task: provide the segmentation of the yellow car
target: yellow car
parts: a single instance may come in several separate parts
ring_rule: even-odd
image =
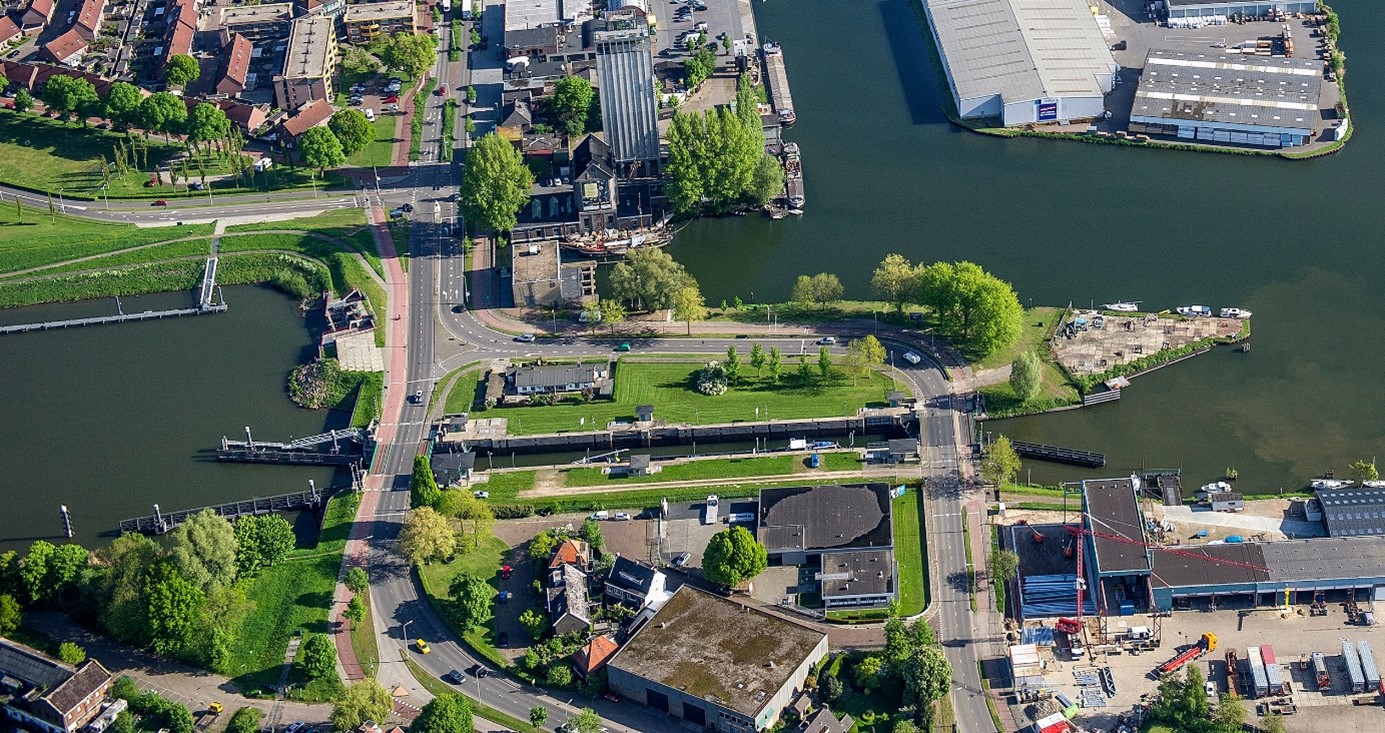
[[[426,641],[420,638],[416,640],[416,645],[419,652],[423,654],[428,654],[431,650],[429,646]]]

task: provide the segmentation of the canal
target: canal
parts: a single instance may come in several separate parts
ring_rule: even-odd
[[[1385,445],[1385,394],[1377,377],[1385,357],[1385,298],[1381,298],[1384,141],[1373,121],[1385,115],[1379,79],[1385,78],[1385,7],[1365,0],[1339,1],[1355,135],[1343,153],[1308,162],[980,136],[951,127],[940,112],[943,96],[912,8],[905,0],[812,4],[771,0],[755,3],[760,33],[784,46],[799,121],[786,135],[802,144],[807,202],[803,219],[722,218],[695,222],[680,234],[671,251],[699,278],[710,304],[738,296],[763,302],[786,298],[797,274],[838,273],[851,297],[867,297],[871,269],[886,253],[900,251],[916,261],[971,259],[1014,283],[1024,303],[1062,305],[1137,299],[1153,310],[1191,303],[1248,307],[1256,313],[1251,354],[1223,351],[1139,379],[1119,405],[997,423],[991,429],[1017,437],[1107,452],[1107,474],[1142,465],[1182,467],[1193,483],[1236,467],[1245,490],[1291,489],[1323,470],[1377,455]],[[1034,464],[1035,481],[1078,477],[1080,471]]]
[[[306,489],[310,478],[323,487],[333,479],[331,469],[224,464],[207,459],[204,452],[217,446],[222,435],[239,437],[247,424],[262,438],[275,439],[321,432],[329,414],[295,407],[286,396],[285,379],[291,368],[316,350],[294,300],[266,288],[239,286],[224,290],[230,309],[225,314],[0,337],[0,415],[4,415],[0,455],[4,496],[0,525],[0,550],[25,548],[32,540],[62,538],[59,505],[69,506],[78,541],[90,547],[110,541],[119,519],[152,513],[153,503],[170,510]],[[110,314],[116,309],[113,300],[0,311],[4,323]],[[124,311],[187,307],[191,296],[182,293],[123,299]]]

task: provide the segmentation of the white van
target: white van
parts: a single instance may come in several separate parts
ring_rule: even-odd
[[[734,524],[741,523],[741,524],[754,523],[756,519],[756,513],[746,513],[730,513],[727,518],[728,523]]]
[[[921,356],[911,351],[907,351],[902,355],[904,359],[912,364],[917,365],[922,361]]]
[[[590,517],[590,519],[601,521],[608,520],[610,517],[610,512],[605,510],[601,510],[593,513]]]
[[[364,114],[368,121],[373,122],[377,119],[373,109],[367,108],[363,110]]]

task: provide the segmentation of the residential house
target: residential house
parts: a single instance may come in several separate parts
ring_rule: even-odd
[[[274,77],[275,101],[280,109],[293,109],[316,100],[330,100],[333,94],[332,82],[337,60],[337,38],[333,19],[327,16],[314,15],[295,19],[292,24],[282,73]]]
[[[12,40],[19,37],[22,33],[20,27],[8,15],[0,14],[0,44],[7,44]]]
[[[671,594],[667,590],[667,577],[661,572],[653,567],[618,555],[604,583],[604,595],[608,603],[617,603],[638,611],[646,607],[652,607],[656,610],[666,602]]]
[[[578,174],[573,179],[574,196],[577,204],[579,225],[584,232],[593,232],[616,228],[617,208],[617,185],[616,176],[612,169],[610,147],[601,136],[590,134],[578,146],[573,157]]]
[[[355,44],[366,44],[401,33],[413,34],[416,30],[415,9],[413,0],[382,0],[384,1],[356,3],[346,6],[343,22],[348,42]]]
[[[556,24],[532,28],[523,28],[505,32],[504,49],[506,59],[526,59],[532,63],[548,61],[549,55],[557,53],[559,45],[559,28]]]
[[[261,105],[230,99],[216,100],[217,105],[224,111],[232,124],[244,134],[250,135],[255,133],[265,126],[268,119],[268,110],[267,105]]]
[[[67,31],[43,46],[39,54],[40,58],[58,64],[68,66],[77,66],[88,49],[90,43],[74,28]]]
[[[600,390],[609,383],[611,366],[609,362],[587,364],[534,364],[512,367],[507,374],[510,393],[521,395],[550,394],[563,394],[589,390]]]
[[[38,35],[51,21],[56,9],[56,0],[32,0],[20,17],[20,25],[25,35]]]
[[[532,128],[533,119],[529,95],[524,95],[504,102],[502,118],[496,128],[497,135],[513,143],[519,143]]]
[[[222,6],[220,10],[220,25],[223,43],[229,43],[232,37],[238,34],[244,36],[256,46],[265,46],[274,41],[282,41],[288,37],[293,16],[293,5],[288,2],[256,5],[238,5]]]
[[[890,439],[886,444],[886,449],[883,455],[886,462],[895,464],[920,460],[920,442],[916,439]]]
[[[799,728],[799,733],[850,733],[855,723],[850,715],[844,715],[839,719],[828,707],[824,705],[806,719]]]
[[[607,635],[600,635],[594,637],[573,654],[573,665],[579,676],[585,678],[601,669],[619,648],[618,644]]]
[[[72,28],[89,41],[95,41],[99,33],[103,17],[107,4],[106,0],[84,0],[80,6]]]
[[[296,113],[281,124],[280,128],[283,134],[281,142],[290,147],[295,146],[298,138],[311,128],[327,124],[334,112],[330,102],[320,99],[308,103],[299,108]]]
[[[239,34],[233,34],[229,42],[223,46],[222,61],[215,87],[216,93],[230,97],[238,96],[249,88],[249,74],[250,62],[253,51],[253,45],[248,38]]]
[[[441,486],[448,486],[469,481],[474,470],[476,454],[474,451],[446,451],[432,454],[431,466],[436,482]]]
[[[169,7],[166,17],[166,27],[160,62],[165,65],[174,55],[191,55],[196,37],[198,20],[197,0],[175,0]]]
[[[549,563],[549,570],[560,568],[564,565],[573,565],[585,572],[589,572],[592,566],[590,548],[587,542],[580,540],[566,539],[559,543],[555,548]]]
[[[565,564],[550,571],[547,583],[546,606],[551,622],[551,628],[554,634],[560,635],[589,629],[592,622],[590,616],[590,601],[587,588],[588,578],[586,573],[573,564]]]
[[[29,647],[0,638],[0,707],[9,719],[28,728],[46,733],[75,733],[101,713],[101,706],[113,682],[112,676],[98,661],[90,659],[76,666],[68,665]]]

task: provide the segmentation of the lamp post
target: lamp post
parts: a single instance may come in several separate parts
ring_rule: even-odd
[[[406,651],[407,651],[408,641],[407,627],[411,622],[411,620],[404,620],[402,628]]]

